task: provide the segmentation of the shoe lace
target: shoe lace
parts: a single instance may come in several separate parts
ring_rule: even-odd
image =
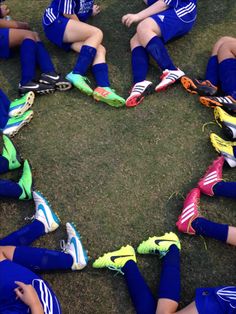
[[[124,274],[121,269],[114,266],[108,266],[107,268],[113,271],[117,271],[116,272],[115,276],[119,274],[117,273],[119,273],[123,275],[124,275]]]
[[[60,239],[60,247],[62,251],[62,252],[67,253],[68,246],[68,242],[67,244],[66,241],[62,239],[61,241]]]
[[[28,216],[23,219],[26,221],[31,221],[35,219],[35,215],[34,215],[30,217],[28,217]]]
[[[89,83],[91,83],[91,81],[87,78],[89,77],[83,76],[84,80]]]

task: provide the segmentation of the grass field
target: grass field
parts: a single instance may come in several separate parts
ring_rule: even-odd
[[[83,242],[93,259],[105,251],[117,249],[122,245],[130,243],[136,247],[139,242],[150,236],[172,230],[176,231],[175,223],[183,202],[183,197],[196,183],[216,154],[210,144],[208,135],[212,131],[221,134],[219,128],[214,124],[207,125],[202,132],[202,125],[213,120],[213,111],[199,105],[197,97],[190,96],[177,84],[166,92],[150,96],[140,106],[130,110],[123,108],[118,110],[96,102],[91,98],[81,95],[76,89],[66,92],[37,98],[34,105],[34,120],[16,136],[15,140],[24,158],[29,158],[33,166],[36,187],[46,195],[62,220],[62,227],[53,234],[48,235],[38,241],[35,246],[40,246],[59,249],[59,240],[65,237],[65,223],[72,220],[77,223],[78,228],[83,236]],[[56,273],[43,275],[51,284],[62,304],[63,313],[70,314],[85,313],[89,314],[122,313],[135,313],[122,277],[107,270],[93,270],[91,264],[81,272]],[[199,14],[195,28],[185,37],[168,45],[169,51],[176,64],[189,75],[199,77],[203,76],[205,67],[211,48],[218,37],[226,35],[236,36],[236,3],[231,0],[199,0]],[[193,300],[195,288],[202,286],[230,285],[235,284],[236,248],[229,247],[216,241],[179,234],[182,244],[182,306]],[[129,39],[135,30],[135,26],[128,30],[120,22],[122,15],[128,12],[136,12],[145,7],[140,1],[105,0],[100,3],[103,9],[102,13],[91,22],[103,29],[105,36],[104,42],[108,52],[107,57],[112,85],[120,94],[126,97],[131,84]],[[42,12],[49,2],[40,0],[11,0],[12,16],[20,20],[29,21],[32,28],[38,31],[45,42],[59,71],[65,74],[71,70],[76,58],[74,53],[66,53],[53,46],[44,37],[41,25]],[[34,214],[34,202],[20,202],[4,199],[1,203],[1,220],[0,237],[25,224],[24,217]],[[219,222],[236,224],[235,202],[232,200],[201,197],[202,212],[204,216]],[[12,98],[17,96],[17,86],[20,76],[19,56],[15,55],[10,61],[0,61],[0,73],[1,87]],[[138,264],[154,293],[158,282],[161,264],[157,257],[138,256]],[[157,82],[160,73],[157,68],[151,67],[149,77],[153,82]],[[236,180],[235,170],[226,169],[223,176],[229,180]],[[16,171],[3,177],[17,179],[21,173]]]

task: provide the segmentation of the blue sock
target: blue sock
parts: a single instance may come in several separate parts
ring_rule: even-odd
[[[22,42],[20,50],[21,58],[21,83],[22,85],[27,84],[27,83],[35,78],[36,58],[36,42],[30,39],[26,39]]]
[[[5,157],[1,156],[0,157],[0,173],[4,173],[9,171],[9,162]]]
[[[39,65],[42,73],[54,73],[56,72],[50,56],[43,43],[43,42],[40,41],[36,43],[36,56],[37,62]]]
[[[228,58],[230,59],[223,60],[219,65],[219,73],[220,77],[221,87],[223,91],[226,95],[231,95],[235,100],[236,98],[236,59],[234,58]]]
[[[0,180],[0,197],[6,197],[15,198],[19,198],[21,196],[22,192],[22,190],[18,183],[14,182],[15,181],[5,180]]]
[[[214,195],[219,196],[231,198],[236,198],[236,182],[228,182],[222,181],[215,184],[215,186],[213,188]]]
[[[128,261],[124,266],[122,269],[127,285],[129,292],[137,314],[155,314],[157,302],[152,293],[147,285],[138,268],[136,263],[133,261]]]
[[[14,232],[0,240],[0,245],[3,246],[9,246],[7,245],[16,246],[25,246],[29,245],[37,239],[45,234],[45,228],[43,224],[43,223],[38,220],[34,220],[33,222],[29,224]]]
[[[95,78],[97,86],[104,87],[110,87],[110,85],[108,73],[108,65],[105,63],[101,63],[92,66],[92,72]]]
[[[177,70],[172,61],[162,40],[156,36],[154,36],[148,43],[146,47],[145,47],[148,52],[154,59],[160,67],[163,70],[167,69],[172,70]]]
[[[42,248],[38,248],[23,246],[19,246],[15,249],[12,261],[17,263],[21,265],[34,271],[60,270],[70,269],[73,264],[73,260],[72,255],[61,252]]]
[[[207,66],[205,75],[205,79],[210,81],[214,86],[218,86],[219,82],[219,68],[218,59],[216,55],[214,55],[209,58]]]
[[[149,57],[147,52],[145,48],[141,46],[137,46],[139,47],[135,47],[132,51],[132,65],[133,83],[135,84],[144,80],[145,80],[148,72],[149,64]]]
[[[224,224],[219,224],[208,220],[202,217],[198,217],[193,221],[191,225],[194,229],[195,230],[197,235],[200,235],[216,239],[221,241],[226,242],[228,234],[228,225]]]
[[[162,261],[162,265],[158,295],[158,299],[163,298],[170,299],[179,303],[180,299],[181,280],[180,275],[180,254],[179,250],[175,245],[171,245],[169,249],[169,252],[163,257]]]
[[[93,47],[85,45],[83,45],[81,49],[75,66],[73,70],[73,73],[82,75],[83,76],[85,75],[89,67],[92,63],[95,57],[96,53],[97,50]]]
[[[8,113],[9,113],[10,101],[4,92],[0,89],[0,128],[3,129],[6,125],[9,118]]]

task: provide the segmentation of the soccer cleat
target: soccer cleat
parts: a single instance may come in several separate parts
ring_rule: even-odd
[[[33,199],[34,199],[36,214],[35,212],[34,218],[39,221],[42,222],[45,228],[45,233],[47,233],[51,232],[55,230],[59,227],[60,221],[59,217],[54,212],[51,207],[48,201],[41,193],[37,191],[33,191]]]
[[[2,130],[3,134],[7,135],[11,137],[15,136],[23,126],[29,123],[33,117],[33,112],[32,110],[28,110],[22,115],[18,117],[14,117],[10,118],[9,119],[6,125]]]
[[[191,225],[194,220],[199,216],[198,206],[200,198],[200,189],[198,188],[193,188],[188,194],[184,202],[184,206],[176,224],[177,227],[180,232],[187,233],[191,235],[195,235],[195,231]]]
[[[73,72],[69,72],[71,73],[67,74],[66,79],[70,82],[83,93],[84,93],[89,96],[93,94],[93,91],[87,83],[88,79],[85,77],[79,74],[74,74]]]
[[[33,186],[32,173],[31,168],[29,162],[26,160],[25,159],[23,166],[23,172],[21,177],[18,183],[22,190],[22,193],[19,198],[21,200],[28,200],[32,199],[32,184]]]
[[[63,91],[64,91],[68,90],[72,88],[72,84],[66,79],[61,75],[56,73],[42,73],[39,80],[40,83],[48,84],[53,85],[55,86],[56,90]]]
[[[9,164],[8,165],[9,170],[11,170],[19,168],[21,165],[21,158],[16,149],[12,141],[5,135],[3,135],[3,145],[2,156],[6,158],[7,159]]]
[[[35,97],[34,93],[31,91],[27,93],[19,99],[16,99],[10,103],[9,112],[9,116],[11,117],[15,117],[20,116],[29,109],[32,105],[34,101]]]
[[[101,101],[111,106],[116,107],[121,107],[125,105],[125,99],[116,94],[115,91],[108,87],[98,87],[94,90],[93,94],[93,98],[98,101]]]
[[[214,112],[215,119],[217,123],[223,130],[225,134],[229,139],[233,139],[236,138],[236,117],[234,117],[225,112],[221,107],[215,107]]]
[[[164,69],[162,76],[160,77],[161,81],[155,88],[155,91],[158,92],[159,92],[166,89],[169,86],[173,84],[185,74],[184,72],[179,69],[175,70],[170,70],[166,69],[165,71]]]
[[[126,106],[129,107],[134,107],[138,105],[144,100],[145,96],[146,96],[152,93],[154,89],[153,87],[153,83],[149,81],[145,80],[135,84],[132,88],[130,95],[126,100]]]
[[[232,96],[216,97],[207,96],[205,97],[203,96],[199,98],[199,101],[205,106],[209,107],[214,108],[218,106],[222,107],[222,106],[229,110],[236,111],[236,101]]]
[[[55,88],[54,85],[41,83],[39,82],[31,81],[24,85],[20,84],[19,85],[18,89],[20,94],[23,95],[31,91],[32,91],[36,94],[42,95],[47,94],[49,94],[55,92]]]
[[[212,144],[216,151],[222,155],[225,159],[231,168],[236,166],[236,159],[234,155],[234,147],[236,146],[236,142],[226,141],[214,133],[211,133],[210,135],[210,139]]]
[[[199,180],[198,185],[199,189],[200,187],[201,192],[207,195],[212,196],[214,195],[213,188],[215,185],[217,183],[222,181],[222,171],[224,162],[224,158],[222,155],[215,160],[213,162],[209,167],[203,177]]]
[[[136,258],[135,251],[133,247],[129,245],[125,246],[122,246],[119,250],[107,253],[95,260],[92,266],[95,268],[104,268],[106,267],[112,270],[114,270],[118,271],[122,273],[121,269],[126,263],[127,262],[131,260],[135,262],[136,264]]]
[[[181,82],[183,86],[189,93],[193,94],[197,94],[203,96],[214,96],[217,92],[217,87],[212,84],[209,80],[202,80],[192,79],[186,76],[182,76],[184,77],[181,77]]]
[[[159,253],[161,257],[165,256],[168,252],[171,245],[176,245],[180,251],[181,247],[180,242],[176,234],[172,232],[168,233],[165,233],[163,236],[159,237],[155,236],[153,237],[149,237],[149,239],[145,241],[144,241],[138,246],[137,251],[140,254],[157,254]]]
[[[84,249],[82,244],[80,235],[78,231],[76,229],[73,223],[66,223],[66,228],[68,236],[67,244],[66,244],[64,252],[70,254],[73,258],[73,264],[71,268],[73,270],[80,270],[84,268],[87,264],[88,262],[88,258],[87,253]]]

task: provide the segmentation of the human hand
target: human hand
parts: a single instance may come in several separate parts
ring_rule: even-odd
[[[99,5],[94,4],[93,7],[92,12],[92,16],[95,16],[101,12],[101,9]]]
[[[9,15],[10,11],[10,10],[7,5],[3,4],[5,5],[1,5],[0,7],[1,13],[1,17],[5,17],[5,16]]]
[[[17,25],[18,30],[19,29],[22,29],[29,30],[30,28],[28,23],[26,22],[16,21]]]
[[[36,291],[33,286],[29,284],[25,284],[22,282],[20,282],[16,281],[15,283],[19,286],[13,291],[15,291],[17,298],[18,298],[27,305],[31,308],[32,307],[40,303],[41,304],[40,302],[37,294]]]
[[[139,18],[138,14],[127,14],[122,17],[122,22],[125,26],[129,27],[134,23],[135,23],[139,22]]]

